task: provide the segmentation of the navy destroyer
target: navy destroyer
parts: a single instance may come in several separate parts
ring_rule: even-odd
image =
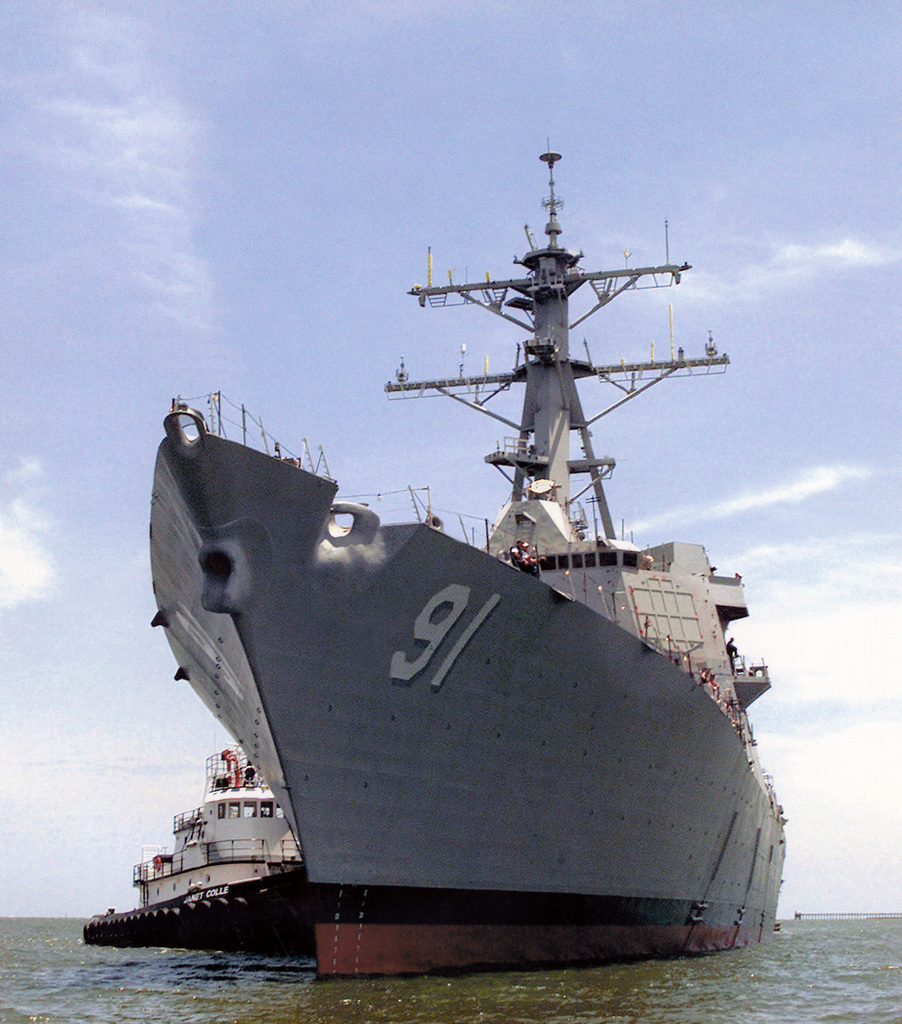
[[[595,455],[589,427],[600,418],[669,376],[721,372],[728,362],[710,343],[703,356],[597,366],[570,353],[569,330],[622,294],[678,284],[689,265],[671,264],[596,272],[581,269],[582,254],[563,247],[553,171],[560,155],[548,152],[547,242],[530,241],[519,276],[461,284],[415,286],[412,292],[422,306],[477,305],[525,331],[512,372],[412,382],[403,364],[386,391],[399,399],[437,391],[508,424],[511,433],[485,460],[508,477],[511,495],[481,544],[453,539],[434,516],[406,524],[384,524],[370,506],[340,499],[333,479],[217,435],[197,411],[174,402],[157,458],[151,514],[151,560],[158,615],[179,665],[176,677],[187,680],[258,765],[291,822],[303,853],[303,901],[318,972],[323,976],[505,969],[711,952],[760,941],[773,930],[784,855],[784,816],[757,755],[745,708],[770,686],[766,665],[746,666],[724,632],[748,611],[739,577],[715,574],[701,545],[675,542],[645,548],[617,539],[603,489],[614,460]],[[617,402],[595,415],[585,414],[576,382],[587,377],[621,387]],[[517,385],[526,387],[520,420],[508,419],[486,403]],[[581,287],[592,293],[591,309],[571,320],[569,297]],[[590,524],[579,503],[588,497],[595,512]]]

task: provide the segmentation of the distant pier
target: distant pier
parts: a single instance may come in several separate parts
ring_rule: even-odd
[[[794,919],[799,920],[854,920],[877,919],[897,919],[902,918],[902,912],[858,913],[802,913],[797,911],[794,915]]]

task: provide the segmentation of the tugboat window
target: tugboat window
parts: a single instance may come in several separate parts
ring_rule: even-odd
[[[262,801],[260,805],[260,816],[263,818],[273,818],[273,805],[272,801]]]
[[[253,818],[257,816],[257,805],[255,801],[246,801],[243,806],[243,818]]]
[[[229,804],[229,810],[228,817],[231,819],[235,819],[240,817],[240,803],[234,802]]]
[[[223,820],[226,816],[226,804],[222,802],[218,804],[218,818]]]

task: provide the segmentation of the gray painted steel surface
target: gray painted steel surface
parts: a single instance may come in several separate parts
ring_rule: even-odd
[[[686,265],[586,276],[575,266],[581,255],[559,249],[553,182],[547,247],[524,256],[528,278],[498,283],[495,297],[513,286],[533,332],[526,367],[509,376],[528,387],[518,439],[490,462],[513,470],[511,502],[497,521],[486,552],[423,524],[383,525],[369,508],[335,501],[335,483],[208,433],[196,412],[174,408],[157,459],[151,525],[154,587],[169,641],[188,680],[262,771],[295,824],[311,884],[593,895],[688,902],[691,928],[715,905],[760,938],[773,925],[784,852],[782,811],[759,765],[744,707],[768,687],[766,668],[746,669],[725,647],[724,628],[747,613],[739,579],[714,576],[702,547],[674,544],[640,551],[614,540],[601,484],[613,460],[594,458],[574,379],[603,369],[575,366],[567,356],[567,296],[585,281],[593,282],[601,308],[612,296],[597,285],[600,278],[624,291],[645,275],[679,277]],[[586,473],[601,510],[603,533],[588,541],[569,494],[572,473]],[[542,566],[538,576],[521,572],[498,556],[519,538],[530,543]],[[490,285],[414,289],[421,302],[471,292]],[[431,386],[451,394],[454,381],[412,385],[400,373],[394,392]],[[707,360],[674,360],[666,371],[726,362],[711,351]],[[569,433],[578,433],[585,458],[569,459]]]

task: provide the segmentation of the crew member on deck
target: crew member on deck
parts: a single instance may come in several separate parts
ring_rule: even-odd
[[[511,564],[522,571],[534,575],[538,575],[539,570],[537,557],[530,550],[529,546],[525,540],[519,540],[510,548],[510,556]]]

